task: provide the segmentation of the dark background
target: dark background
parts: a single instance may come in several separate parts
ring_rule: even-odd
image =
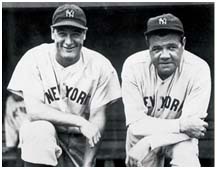
[[[130,55],[136,52],[147,48],[144,38],[143,33],[146,28],[146,23],[148,18],[165,13],[172,13],[182,20],[187,38],[186,49],[189,50],[205,60],[210,65],[212,80],[212,93],[208,111],[209,131],[208,135],[203,140],[205,145],[200,145],[201,153],[206,155],[201,155],[201,160],[204,166],[213,166],[214,164],[214,116],[214,3],[171,3],[167,2],[155,3],[132,3],[128,2],[118,3],[95,2],[81,3],[76,3],[83,8],[86,14],[87,18],[88,31],[85,46],[101,53],[107,57],[112,63],[120,76],[121,71],[124,60]],[[48,43],[52,42],[50,36],[50,25],[52,21],[52,15],[56,7],[63,3],[29,3],[3,3],[2,16],[2,92],[2,113],[4,118],[5,102],[8,93],[6,89],[14,69],[21,56],[29,49],[44,42]],[[116,108],[116,112],[110,113],[110,120],[114,128],[114,123],[123,130],[122,134],[113,133],[112,138],[124,141],[125,137],[124,130],[125,132],[123,107],[120,102]],[[121,128],[116,123],[122,126]]]

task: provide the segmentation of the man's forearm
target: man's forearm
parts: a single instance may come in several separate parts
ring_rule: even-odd
[[[103,106],[91,111],[91,115],[89,121],[98,128],[101,134],[101,136],[103,135],[106,121],[106,116],[105,114],[106,106]],[[88,144],[88,139],[87,142],[86,149],[84,159],[84,166],[89,167],[87,166],[94,166],[95,158],[97,151],[102,141],[100,138],[100,141],[92,147]]]
[[[162,119],[146,116],[144,118],[137,121],[129,125],[129,128],[131,132],[135,135],[146,136],[160,133],[178,133],[180,132],[179,119]]]
[[[153,135],[145,137],[140,140],[130,149],[128,153],[129,157],[133,158],[141,162],[150,152],[151,151],[157,148],[166,146],[174,144],[191,139],[191,138],[187,136],[188,135],[182,133],[176,134],[170,134],[164,133],[166,134],[161,134]]]
[[[137,121],[132,124],[130,124],[129,129],[132,134],[136,136],[148,136],[152,135],[171,134],[177,134],[182,133],[186,134],[190,137],[193,138],[197,138],[197,139],[204,136],[208,125],[205,121],[195,116],[191,116],[183,118],[175,119],[162,119],[146,116],[142,119]]]
[[[31,98],[31,102],[28,101],[26,105],[28,114],[30,115],[32,121],[33,120],[46,120],[52,122],[53,124],[69,126],[75,126],[79,127],[83,125],[87,122],[84,118],[70,113],[63,112],[53,108],[52,107],[41,102],[35,99],[35,100]]]

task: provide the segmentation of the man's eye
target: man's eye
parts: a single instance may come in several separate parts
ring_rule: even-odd
[[[79,37],[83,36],[83,33],[85,32],[81,31],[75,31],[70,34],[75,37]]]
[[[66,35],[65,34],[64,32],[58,32],[58,35],[62,37]]]
[[[175,50],[179,47],[175,46],[169,46],[168,49],[171,50]]]
[[[152,48],[151,51],[154,52],[158,52],[162,49],[155,47],[157,48]]]

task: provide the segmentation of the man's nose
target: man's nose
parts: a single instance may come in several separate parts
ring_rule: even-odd
[[[65,43],[68,45],[72,44],[73,42],[73,40],[71,36],[69,35],[67,35],[65,39]]]
[[[164,49],[163,49],[161,54],[160,57],[162,59],[169,59],[170,58],[170,54],[168,50]]]

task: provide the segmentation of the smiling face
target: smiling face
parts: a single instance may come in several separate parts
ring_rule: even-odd
[[[81,49],[83,45],[85,39],[86,33],[86,31],[82,29],[69,26],[60,26],[62,27],[51,28],[51,35],[56,47],[57,52],[56,55],[56,60],[62,65],[66,67],[75,63],[79,60],[80,56]]]
[[[152,62],[154,65],[158,73],[158,74],[163,80],[167,78],[174,73],[177,67],[179,66],[182,54],[183,54],[185,43],[185,38],[181,38],[181,36],[177,34],[167,34],[162,36],[158,35],[151,35],[148,40],[149,44],[149,50]]]

